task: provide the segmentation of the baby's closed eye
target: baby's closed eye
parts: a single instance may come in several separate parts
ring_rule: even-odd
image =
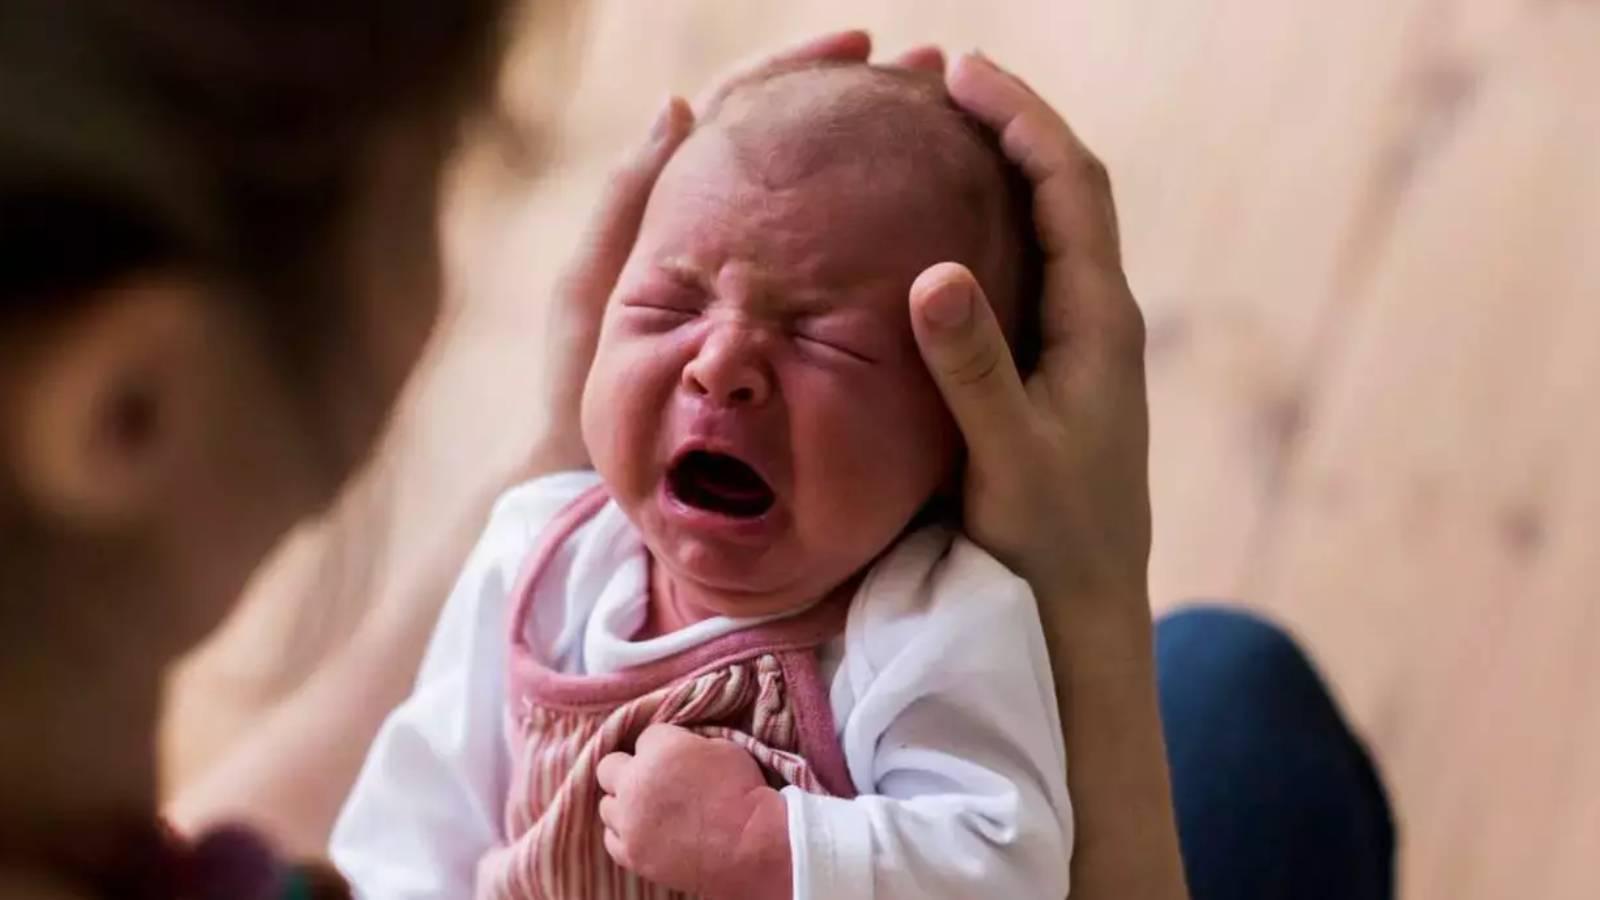
[[[797,319],[789,329],[791,337],[803,347],[830,354],[840,355],[861,363],[874,364],[880,361],[879,340],[870,322],[857,319],[848,320],[837,316],[817,316]]]
[[[689,307],[679,307],[645,301],[624,301],[622,304],[626,331],[641,336],[664,335],[698,319],[699,311]]]
[[[697,317],[701,310],[691,305],[685,304],[675,304],[667,301],[639,299],[630,299],[622,302],[622,306],[627,309],[639,311],[645,314],[659,314],[668,315],[682,319]]]
[[[620,303],[629,318],[639,326],[648,330],[669,329],[685,323],[700,316],[704,309],[704,299],[699,294],[674,284],[659,284],[647,286],[629,293],[621,298]]]

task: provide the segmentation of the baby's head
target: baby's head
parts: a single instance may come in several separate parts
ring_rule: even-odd
[[[746,616],[784,611],[815,600],[846,580],[885,550],[938,492],[952,484],[961,453],[960,437],[918,354],[909,323],[908,293],[913,280],[932,264],[953,260],[971,268],[995,306],[1024,370],[1037,350],[1036,261],[1026,196],[989,135],[950,104],[939,81],[908,73],[852,65],[798,68],[762,76],[730,91],[677,152],[653,191],[636,246],[609,306],[583,405],[583,432],[595,466],[668,575],[709,611]]]

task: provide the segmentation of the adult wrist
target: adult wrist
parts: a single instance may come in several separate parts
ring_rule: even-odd
[[[1096,632],[1102,635],[1145,633],[1150,632],[1152,619],[1147,582],[1143,579],[1088,579],[1071,572],[1045,570],[1023,573],[1037,599],[1047,627],[1056,626],[1070,632]]]
[[[1154,682],[1154,624],[1147,593],[1141,589],[1125,588],[1092,593],[1056,583],[1033,587],[1059,693],[1075,694],[1099,686],[1122,684],[1124,688],[1137,682]]]

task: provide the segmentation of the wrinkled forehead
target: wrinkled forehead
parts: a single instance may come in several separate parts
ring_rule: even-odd
[[[901,321],[910,283],[926,268],[945,259],[968,257],[972,241],[961,236],[969,230],[943,225],[951,217],[919,192],[889,185],[846,167],[828,167],[781,188],[755,181],[731,160],[732,149],[719,137],[708,136],[684,147],[659,182],[644,223],[636,253],[661,276],[725,299],[756,297],[795,313],[860,307]]]
[[[915,222],[901,228],[910,236],[919,226],[936,228],[938,233],[924,240],[942,254],[938,260],[963,262],[976,273],[1010,332],[1024,321],[1035,322],[1034,303],[1020,300],[1037,278],[1037,249],[1032,232],[1030,192],[1002,155],[994,135],[960,110],[949,100],[942,79],[935,75],[856,64],[807,64],[757,77],[734,87],[707,113],[706,128],[724,137],[733,163],[749,180],[773,188],[803,184],[825,173],[850,173],[861,193],[898,208]]]
[[[922,268],[948,259],[965,263],[978,272],[999,303],[1007,294],[1003,261],[1010,242],[1005,175],[997,155],[946,99],[940,82],[902,73],[853,66],[792,71],[737,87],[715,106],[663,175],[646,224],[647,239],[661,239],[664,227],[678,243],[710,239],[777,258],[793,270],[840,278],[874,276],[894,280],[901,295]]]

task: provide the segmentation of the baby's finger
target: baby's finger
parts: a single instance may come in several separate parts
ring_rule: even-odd
[[[1032,413],[1027,397],[999,323],[971,272],[957,263],[941,263],[923,272],[912,286],[910,300],[913,332],[925,363],[966,440],[970,454],[979,462],[1003,459],[1014,445],[1013,437]]]
[[[849,30],[819,36],[775,52],[767,53],[739,65],[709,89],[696,98],[693,110],[701,117],[734,87],[773,68],[806,62],[864,62],[870,57],[872,46],[870,34],[861,30]]]
[[[631,870],[633,866],[630,856],[626,851],[626,845],[618,833],[608,827],[604,832],[603,839],[605,849],[615,863],[622,868]]]
[[[611,175],[597,209],[589,222],[575,258],[561,279],[560,296],[596,310],[603,308],[633,247],[649,196],[660,173],[692,127],[692,114],[682,98],[670,97],[662,107],[645,142],[633,150]]]
[[[899,68],[941,75],[946,72],[946,59],[942,50],[934,45],[923,45],[908,49],[890,61],[890,65]]]
[[[621,815],[620,802],[614,795],[608,794],[601,798],[597,808],[601,822],[608,829],[614,830],[619,828],[621,824]]]
[[[626,773],[633,759],[631,755],[623,752],[614,752],[604,757],[597,766],[595,771],[596,781],[601,790],[610,795],[616,795],[619,791]]]
[[[646,728],[635,743],[635,756],[658,755],[669,751],[685,743],[703,739],[684,729],[670,724],[653,724]]]

